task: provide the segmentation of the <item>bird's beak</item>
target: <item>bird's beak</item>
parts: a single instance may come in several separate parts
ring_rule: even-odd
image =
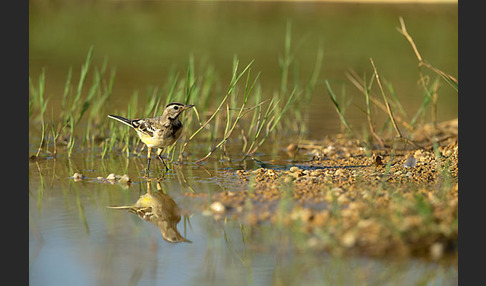
[[[195,106],[196,105],[185,105],[183,108],[183,110],[186,110]]]

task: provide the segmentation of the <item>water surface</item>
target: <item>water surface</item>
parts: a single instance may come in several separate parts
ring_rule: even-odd
[[[421,283],[435,285],[457,285],[457,263],[444,261],[432,262],[416,258],[387,258],[377,259],[355,256],[338,257],[300,247],[302,241],[295,243],[299,237],[284,228],[268,225],[252,226],[231,218],[219,220],[201,210],[201,205],[209,205],[210,194],[221,191],[241,191],[236,181],[223,175],[210,162],[204,167],[194,164],[171,165],[172,169],[161,183],[162,191],[173,199],[182,211],[181,221],[177,225],[178,231],[192,243],[169,243],[162,238],[160,230],[155,226],[126,211],[110,209],[106,206],[130,205],[147,192],[147,180],[142,177],[140,161],[132,157],[124,170],[134,181],[129,186],[117,183],[112,184],[95,178],[99,176],[107,177],[107,171],[83,158],[79,153],[71,159],[61,158],[29,163],[29,258],[30,282],[37,285],[54,285],[119,284],[158,285],[162,284],[179,285],[246,285],[251,284],[262,285],[275,284],[298,285],[305,284],[348,285],[376,284],[385,285],[413,285]],[[71,178],[73,170],[87,177],[77,182]],[[116,160],[109,160],[103,164],[112,170],[117,170]],[[187,194],[208,194],[207,198],[193,198]],[[152,191],[156,189],[156,183],[151,181]],[[162,165],[156,168],[154,163],[154,169],[162,170]]]

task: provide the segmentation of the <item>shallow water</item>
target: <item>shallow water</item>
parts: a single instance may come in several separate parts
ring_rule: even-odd
[[[42,67],[46,67],[46,93],[54,109],[58,108],[68,69],[72,66],[74,80],[91,44],[95,49],[94,63],[100,64],[106,56],[117,71],[111,105],[113,110],[126,110],[126,103],[136,90],[144,92],[147,86],[164,86],[169,68],[184,69],[191,52],[197,61],[206,61],[215,66],[225,88],[230,72],[233,55],[237,53],[243,64],[255,58],[254,70],[262,72],[262,86],[270,95],[279,84],[278,57],[283,54],[286,22],[291,19],[293,46],[298,50],[299,68],[304,78],[311,72],[319,41],[323,43],[324,53],[322,77],[309,108],[309,132],[306,139],[320,139],[340,131],[340,122],[331,104],[323,82],[328,78],[338,91],[345,84],[348,97],[354,99],[347,112],[352,124],[357,126],[367,120],[355,105],[364,99],[349,83],[344,74],[349,67],[361,75],[373,73],[368,58],[372,56],[383,78],[389,79],[406,109],[413,114],[424,99],[418,84],[417,63],[408,43],[395,29],[398,25],[398,16],[403,16],[424,57],[433,64],[457,77],[457,5],[365,5],[246,3],[207,3],[187,4],[147,2],[138,4],[115,1],[100,2],[89,9],[68,5],[38,5],[30,2],[29,72],[33,80],[37,78]],[[224,190],[239,191],[238,180],[222,174],[225,169],[238,169],[243,167],[212,157],[201,164],[187,163],[171,165],[171,170],[161,182],[162,191],[173,199],[182,211],[182,219],[176,226],[179,232],[193,243],[168,243],[157,227],[124,210],[115,210],[107,207],[133,204],[147,192],[147,180],[142,177],[147,158],[112,154],[100,160],[100,153],[76,149],[69,160],[62,150],[58,156],[29,162],[29,282],[34,285],[138,284],[143,285],[246,285],[250,284],[323,285],[457,285],[457,262],[432,262],[419,259],[377,259],[355,256],[338,257],[299,247],[306,238],[298,238],[289,230],[270,225],[248,226],[236,219],[218,220],[201,210],[201,205],[209,205],[210,194]],[[457,117],[457,93],[445,85],[440,87],[439,121]],[[277,147],[267,144],[259,150],[258,160],[281,167],[292,161],[283,150],[288,142],[283,142]],[[105,178],[111,173],[130,176],[131,186],[99,180],[98,175]],[[39,126],[30,126],[30,155],[35,154],[39,139],[36,134]],[[244,168],[258,169],[258,163],[246,159]],[[161,174],[162,167],[154,161],[152,177]],[[72,177],[75,171],[87,177],[77,183]],[[208,196],[195,198],[188,195],[194,192]],[[204,154],[191,154],[190,163]],[[303,155],[295,160],[308,160],[310,155]],[[235,154],[230,158],[241,158],[241,154]]]
[[[114,156],[104,160],[75,153],[71,159],[61,157],[29,162],[29,266],[31,283],[38,285],[133,284],[208,285],[259,285],[276,284],[297,285],[305,284],[348,285],[412,285],[423,283],[427,285],[456,285],[458,275],[457,262],[429,262],[415,258],[394,260],[390,258],[378,259],[355,256],[338,257],[300,247],[302,241],[295,243],[300,238],[284,228],[269,225],[255,226],[244,224],[237,219],[216,219],[200,209],[202,205],[209,205],[210,194],[223,190],[241,191],[236,180],[223,174],[221,163],[211,159],[203,165],[188,163],[170,165],[171,169],[160,184],[162,191],[172,198],[181,210],[182,216],[177,228],[181,235],[192,242],[170,243],[165,241],[157,227],[124,210],[115,210],[107,207],[133,204],[151,188],[156,191],[156,181],[147,182],[143,175],[145,159],[133,156],[128,159]],[[106,177],[111,172],[121,175],[127,173],[133,182],[129,185],[99,180],[98,176]],[[154,163],[152,177],[161,174],[162,167]],[[82,174],[86,177],[78,182],[72,179],[74,171]],[[209,195],[196,198],[187,195],[193,193]]]

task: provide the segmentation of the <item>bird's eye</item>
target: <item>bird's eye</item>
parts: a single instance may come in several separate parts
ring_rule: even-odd
[[[180,108],[177,106],[172,107],[175,109],[173,110],[178,110]]]

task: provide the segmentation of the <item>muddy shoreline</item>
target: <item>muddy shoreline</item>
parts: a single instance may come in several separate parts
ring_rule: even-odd
[[[284,168],[268,165],[255,170],[225,171],[224,176],[236,176],[241,186],[238,190],[215,193],[209,198],[203,194],[207,202],[202,210],[218,219],[235,218],[253,226],[268,224],[285,226],[308,234],[305,246],[338,254],[350,253],[374,256],[417,256],[435,260],[450,256],[457,256],[458,240],[458,151],[457,128],[454,135],[445,137],[432,148],[427,149],[410,147],[395,150],[383,148],[370,155],[359,141],[339,136],[304,146],[289,146],[288,150],[292,152],[307,152],[314,155],[312,161],[296,162]],[[197,194],[186,194],[192,197],[202,196]]]

